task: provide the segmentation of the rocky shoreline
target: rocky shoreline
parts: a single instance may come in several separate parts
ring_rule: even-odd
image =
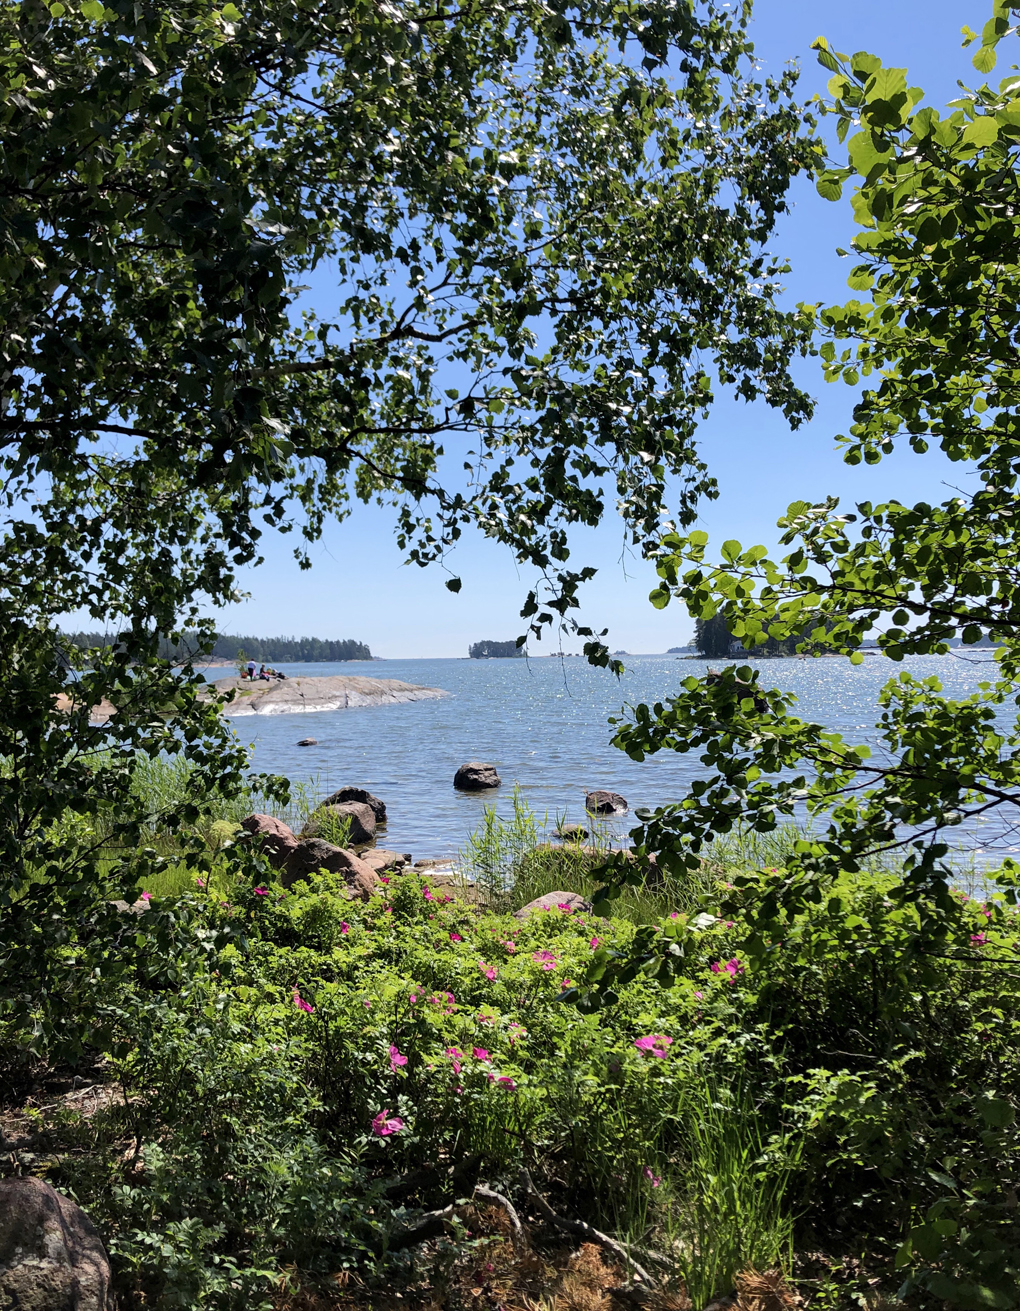
[[[217,680],[212,685],[219,693],[235,690],[235,699],[224,708],[224,713],[231,718],[257,714],[268,715],[291,713],[306,713],[387,704],[397,704],[446,697],[448,693],[440,689],[415,685],[392,679],[378,679],[355,675],[289,677],[285,680],[251,681],[234,676]]]

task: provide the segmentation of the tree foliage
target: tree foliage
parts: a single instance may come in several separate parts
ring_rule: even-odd
[[[311,637],[272,637],[266,638],[220,634],[209,635],[185,631],[175,643],[163,637],[158,647],[159,658],[177,664],[201,654],[216,658],[234,660],[242,651],[246,657],[261,661],[292,662],[327,662],[372,659],[370,648],[364,643],[351,639],[334,640]],[[68,634],[68,643],[82,651],[112,646],[116,640],[104,633],[93,632],[76,632]]]
[[[728,656],[733,639],[724,614],[718,613],[707,619],[698,618],[695,623],[694,644],[699,654],[709,658],[718,658]]]
[[[388,502],[410,561],[437,562],[472,524],[548,578],[547,608],[534,591],[523,609],[538,631],[575,608],[577,587],[594,572],[569,560],[568,532],[599,521],[611,495],[640,545],[656,542],[670,477],[679,481],[679,523],[714,489],[693,437],[716,382],[775,404],[795,422],[810,409],[786,367],[805,342],[804,327],[773,304],[781,265],[763,250],[809,145],[789,76],[765,83],[753,77],[743,13],[721,6],[500,4],[454,8],[325,0],[173,0],[70,4],[2,0],[0,13],[0,435],[5,520],[0,549],[0,647],[5,671],[0,965],[15,1007],[28,1014],[47,965],[54,904],[64,907],[57,936],[71,945],[101,929],[92,908],[106,892],[130,892],[156,859],[145,841],[155,822],[189,828],[199,802],[182,799],[171,815],[149,816],[130,783],[138,755],[186,754],[195,794],[236,791],[248,762],[192,674],[170,668],[159,646],[198,631],[202,651],[214,643],[209,609],[236,599],[237,568],[257,562],[263,530],[299,531],[304,548],[353,498]],[[57,631],[66,616],[117,639],[82,652]],[[301,313],[301,289],[311,277],[334,287],[324,314]],[[591,657],[607,663],[605,647],[589,632]],[[71,679],[71,711],[53,714]],[[91,711],[103,702],[115,712],[100,725]]]
[[[468,652],[470,658],[476,659],[499,658],[519,658],[526,656],[526,649],[523,645],[519,646],[515,641],[500,641],[484,640],[470,645]]]
[[[901,672],[881,690],[876,752],[795,715],[795,697],[762,686],[757,669],[731,666],[711,680],[686,679],[680,695],[617,726],[616,742],[635,760],[664,749],[698,752],[706,770],[682,803],[646,815],[634,838],[667,869],[695,867],[705,843],[738,823],[764,833],[796,815],[814,821],[783,871],[737,875],[725,913],[742,916],[752,929],[748,948],[759,962],[799,935],[810,908],[825,905],[841,877],[893,852],[903,871],[890,902],[915,907],[920,936],[900,965],[921,987],[918,954],[943,955],[959,923],[962,903],[950,893],[955,828],[961,821],[1020,806],[1020,726],[1015,712],[1020,655],[1017,332],[1020,297],[1020,74],[960,95],[941,116],[901,69],[887,68],[872,54],[839,55],[821,37],[814,48],[832,76],[822,111],[834,115],[846,162],[819,161],[817,188],[823,197],[835,201],[851,178],[858,231],[849,286],[861,294],[841,307],[803,307],[821,335],[819,350],[826,378],[864,386],[844,446],[847,463],[876,463],[904,442],[921,456],[934,443],[978,483],[939,504],[862,503],[845,514],[834,497],[819,505],[794,501],[780,522],[788,555],[773,561],[764,547],[724,542],[718,563],[708,561],[705,533],[664,533],[653,604],[663,607],[676,596],[703,625],[722,612],[748,653],[775,639],[798,638],[798,649],[840,651],[857,664],[864,637],[877,628],[879,649],[895,662],[910,654],[947,654],[953,638],[972,648],[988,635],[999,644],[978,692],[959,701],[945,697],[938,679]],[[1012,1306],[1018,1242],[1001,1178],[986,1181],[968,1225],[960,1226],[948,1195],[928,1210],[924,1240],[901,1258],[931,1292],[965,1306]],[[604,988],[642,968],[672,974],[674,946],[649,938],[627,961],[606,961],[590,982]],[[986,72],[993,64],[995,44],[1009,34],[1008,7],[997,3],[974,63]],[[1006,962],[981,955],[979,935],[972,937],[974,970],[995,970]],[[882,1059],[905,1058],[912,1039],[906,1031]],[[629,878],[622,862],[610,880]]]
[[[819,192],[834,199],[851,175],[860,183],[852,203],[862,229],[852,244],[859,260],[849,283],[871,297],[816,311],[825,376],[855,384],[867,378],[845,446],[847,462],[876,462],[903,441],[922,454],[934,440],[951,459],[976,468],[980,485],[941,504],[862,503],[849,515],[832,499],[818,506],[796,501],[780,522],[790,554],[774,563],[763,548],[725,542],[719,564],[707,564],[705,533],[664,534],[655,605],[679,597],[703,624],[724,607],[733,634],[752,652],[772,638],[798,636],[800,649],[840,650],[859,662],[861,642],[877,627],[879,648],[895,661],[914,653],[947,653],[955,636],[967,647],[991,639],[1000,644],[984,689],[961,705],[945,701],[936,682],[900,674],[883,692],[882,742],[892,762],[868,762],[868,752],[790,716],[790,699],[769,692],[767,713],[752,706],[738,684],[688,688],[668,716],[703,718],[708,739],[734,752],[721,782],[737,813],[771,825],[802,802],[832,815],[831,850],[816,857],[826,869],[849,865],[871,851],[903,847],[923,879],[945,877],[946,829],[997,806],[1015,806],[1018,757],[1014,735],[995,716],[1012,701],[1020,644],[1016,522],[1017,406],[1014,341],[1019,285],[1016,151],[1020,138],[1020,77],[966,94],[941,118],[907,82],[904,70],[886,69],[871,55],[840,56],[818,41],[819,59],[835,71],[829,86],[841,139],[858,117],[861,129],[848,140],[848,164],[819,168]],[[662,740],[622,729],[619,741],[637,754],[664,745],[669,734],[666,715],[658,720]],[[776,776],[806,760],[816,772],[815,782]]]

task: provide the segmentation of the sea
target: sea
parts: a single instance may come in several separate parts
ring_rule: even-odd
[[[679,692],[683,679],[704,674],[710,662],[673,655],[622,656],[627,671],[619,678],[576,657],[512,659],[403,659],[276,666],[289,675],[358,675],[394,679],[447,691],[443,699],[321,712],[237,717],[231,723],[239,739],[251,748],[252,771],[285,774],[309,796],[322,797],[344,785],[362,786],[386,802],[388,819],[378,844],[419,858],[455,859],[491,805],[501,817],[512,815],[515,786],[549,833],[561,822],[585,822],[584,795],[595,788],[616,791],[628,801],[629,814],[612,823],[610,836],[624,843],[636,809],[683,800],[693,780],[709,773],[696,752],[661,752],[637,764],[611,744],[610,717],[626,716],[631,705],[660,702]],[[840,732],[847,741],[879,748],[875,728],[880,688],[904,669],[916,678],[938,677],[947,696],[967,697],[994,674],[990,651],[914,658],[895,664],[876,652],[855,667],[844,657],[774,659],[759,662],[761,682],[797,696],[796,714]],[[995,813],[951,830],[964,859],[984,867],[1020,850],[1020,834]],[[470,760],[494,763],[503,782],[500,790],[478,794],[457,792],[452,785],[457,767]],[[316,746],[298,747],[299,739],[315,737]],[[209,669],[210,680],[227,672]]]

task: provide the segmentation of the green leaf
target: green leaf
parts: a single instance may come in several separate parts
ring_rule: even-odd
[[[984,74],[990,73],[996,65],[997,55],[994,47],[982,45],[972,58],[972,63],[975,69]]]
[[[457,577],[446,580],[445,585],[448,590],[454,593],[459,593],[462,587],[462,580],[458,577]]]
[[[888,101],[899,95],[906,95],[907,85],[906,76],[907,70],[896,68],[879,68],[869,79],[864,90],[865,99],[869,102],[879,100]]]
[[[837,174],[828,172],[821,175],[816,182],[816,190],[821,197],[829,201],[838,201],[842,195],[842,182]]]
[[[998,138],[999,126],[993,116],[983,115],[967,124],[961,138],[964,144],[981,148],[991,145]]]
[[[105,5],[98,0],[86,0],[81,5],[81,13],[84,18],[97,22],[102,22],[105,18]]]
[[[875,170],[891,161],[894,157],[890,143],[877,138],[871,131],[862,131],[850,138],[848,145],[848,153],[850,161],[856,171],[863,177],[867,177]]]
[[[992,1128],[1003,1128],[1013,1123],[1015,1116],[1014,1110],[1009,1102],[989,1095],[987,1095],[978,1101],[977,1106],[978,1111],[985,1123]]]
[[[881,60],[877,56],[864,52],[857,52],[849,58],[850,65],[855,75],[862,80],[868,78],[881,68]]]
[[[741,553],[741,544],[736,540],[730,539],[723,543],[721,549],[721,554],[726,561],[731,564],[735,563]]]
[[[874,275],[868,265],[859,265],[852,270],[847,280],[848,287],[853,290],[869,290],[874,284]]]

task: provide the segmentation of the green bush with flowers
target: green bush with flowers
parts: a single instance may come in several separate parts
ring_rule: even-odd
[[[655,924],[560,907],[521,918],[476,907],[414,873],[390,877],[368,903],[349,900],[341,878],[324,873],[283,890],[256,857],[247,876],[149,900],[145,934],[123,930],[124,915],[111,911],[109,936],[65,944],[53,965],[82,1030],[80,1060],[98,1061],[117,1096],[89,1118],[70,1112],[44,1129],[55,1154],[34,1166],[81,1201],[105,1235],[124,1295],[141,1306],[259,1307],[280,1284],[353,1269],[387,1285],[422,1277],[413,1239],[417,1219],[488,1182],[517,1197],[522,1165],[559,1213],[581,1217],[666,1259],[660,1278],[684,1282],[697,1304],[726,1289],[744,1266],[796,1268],[796,1250],[826,1251],[838,1262],[866,1254],[869,1278],[911,1300],[1009,1308],[1017,1280],[1016,1123],[1020,1026],[1014,874],[1005,870],[981,901],[957,897],[956,925],[934,950],[924,902],[896,899],[897,880],[878,871],[847,876],[826,898],[767,935],[740,915],[744,898],[757,905],[781,870],[736,871],[718,880],[693,911],[670,910],[666,894]],[[39,1004],[30,1025],[8,1019],[3,1038],[9,1064],[45,1056],[46,1004]],[[619,971],[612,1004],[586,1010],[582,982],[604,969]],[[652,938],[654,968],[631,967]],[[577,891],[594,886],[567,861]]]

